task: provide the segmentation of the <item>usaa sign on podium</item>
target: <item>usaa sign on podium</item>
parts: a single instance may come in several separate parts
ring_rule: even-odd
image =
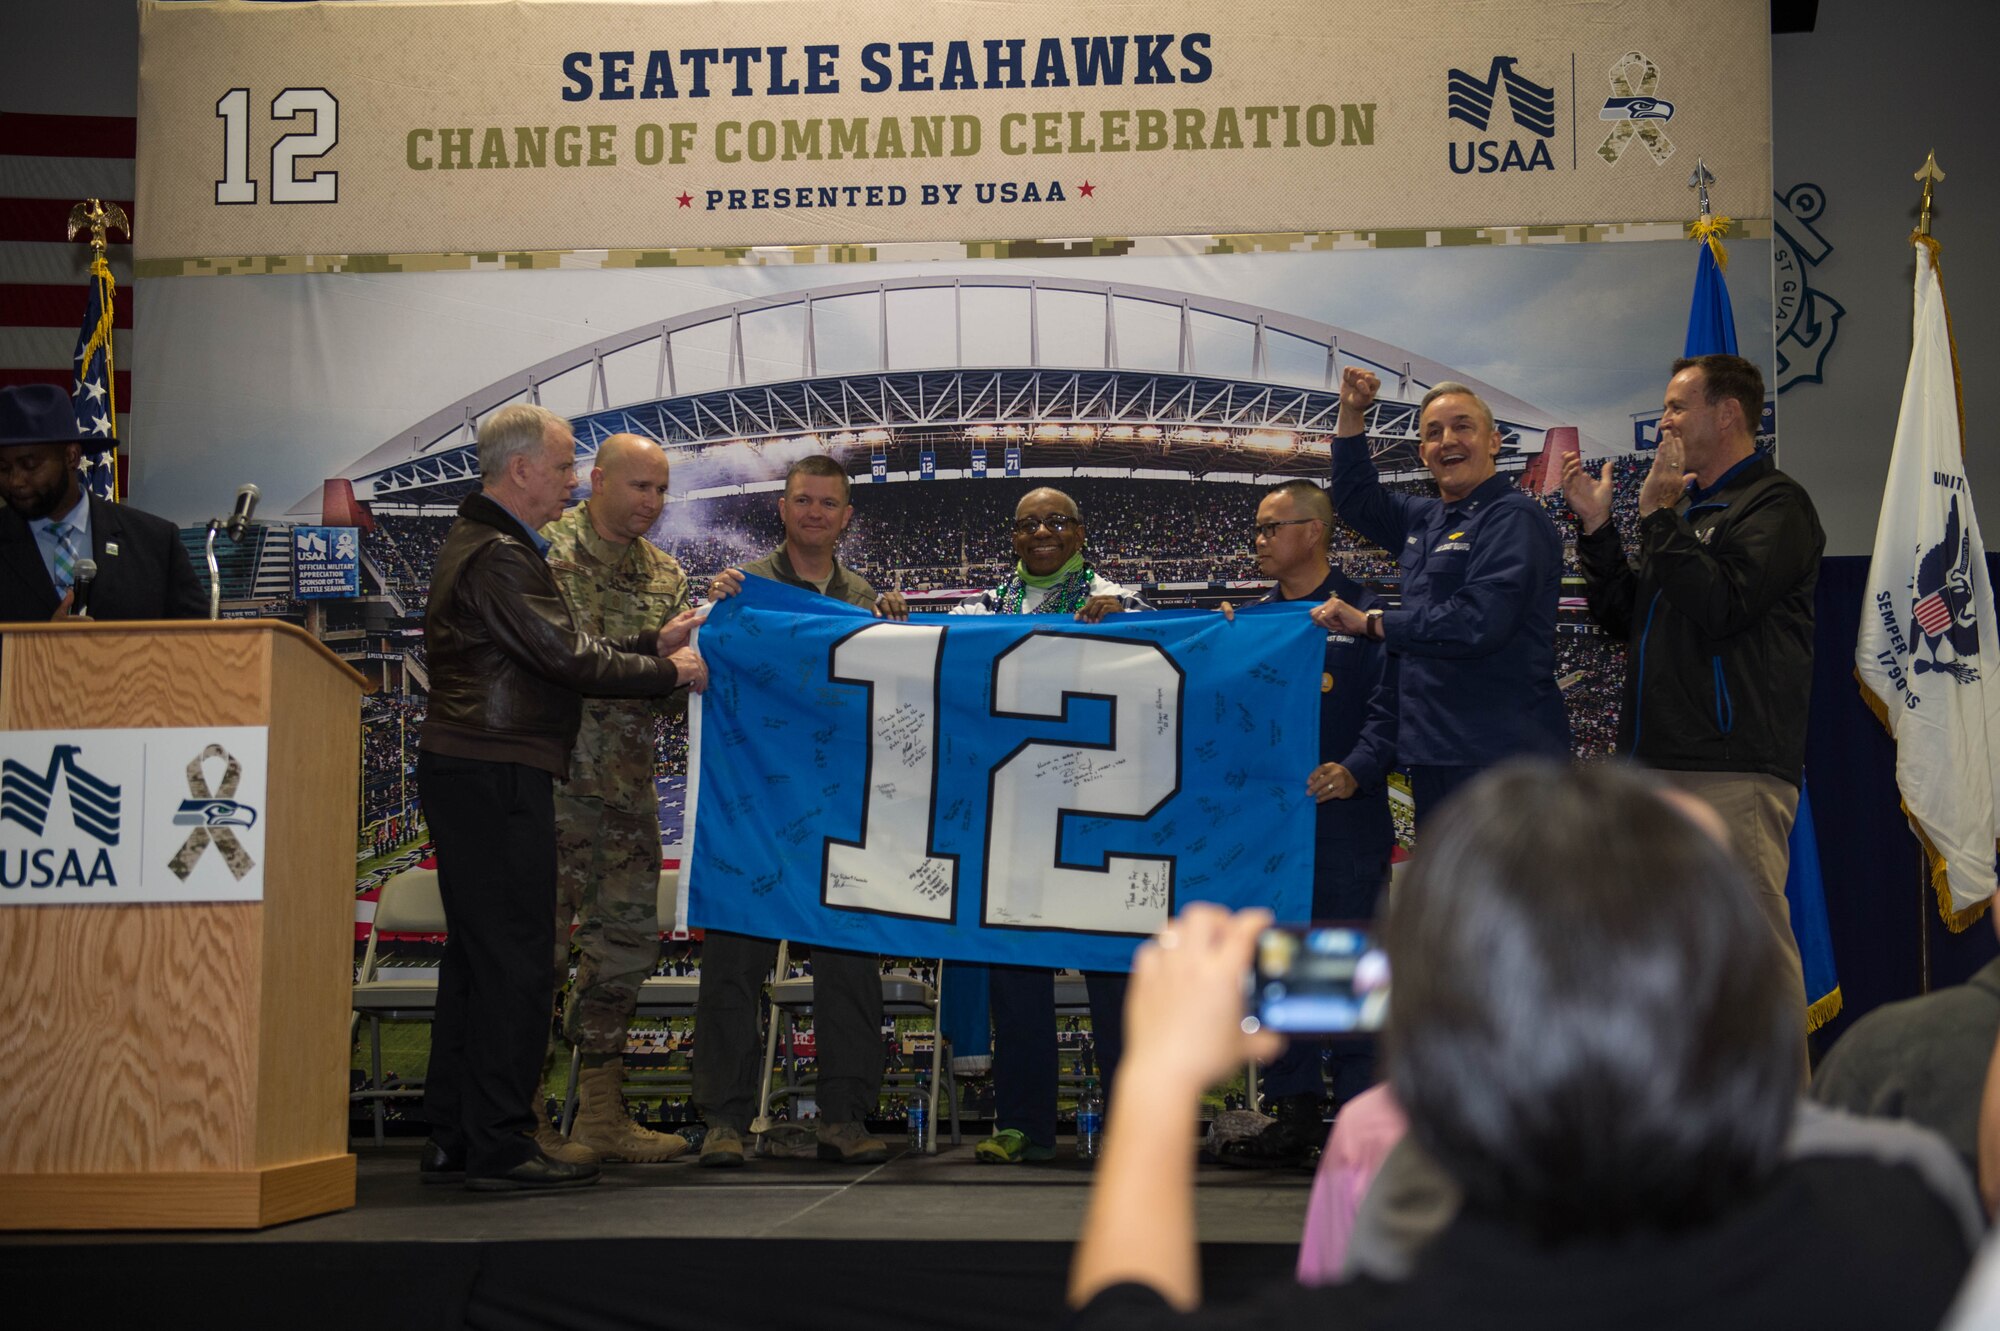
[[[256,901],[263,899],[268,731],[265,727],[172,728],[12,731],[0,735],[0,906],[93,903]]]

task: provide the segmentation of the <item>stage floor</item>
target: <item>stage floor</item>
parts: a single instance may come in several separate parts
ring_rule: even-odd
[[[416,1143],[360,1147],[356,1207],[258,1232],[27,1234],[0,1239],[0,1268],[17,1288],[63,1290],[65,1319],[219,1317],[222,1325],[436,1327],[768,1327],[780,1318],[804,1326],[1045,1327],[1060,1319],[1067,1259],[1085,1210],[1092,1167],[1067,1152],[1045,1165],[976,1165],[969,1140],[929,1158],[900,1152],[883,1165],[856,1169],[804,1160],[760,1159],[733,1170],[702,1170],[691,1161],[611,1167],[597,1186],[552,1194],[477,1194],[418,1182]],[[1304,1171],[1199,1170],[1197,1204],[1205,1276],[1212,1296],[1240,1292],[1291,1271],[1311,1181]]]

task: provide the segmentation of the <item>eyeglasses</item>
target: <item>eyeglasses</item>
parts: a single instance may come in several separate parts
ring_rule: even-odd
[[[1081,518],[1058,513],[1037,517],[1020,517],[1013,522],[1013,530],[1017,535],[1026,536],[1034,534],[1038,529],[1045,526],[1052,533],[1060,535],[1072,528],[1081,526]]]
[[[1252,528],[1256,539],[1269,539],[1274,538],[1280,528],[1319,521],[1316,517],[1256,523]]]

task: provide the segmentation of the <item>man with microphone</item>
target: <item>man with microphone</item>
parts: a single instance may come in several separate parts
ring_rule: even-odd
[[[84,451],[108,448],[110,440],[86,435],[79,429],[69,396],[51,384],[0,387],[0,553],[0,622],[47,620],[85,610],[98,620],[186,619],[206,617],[208,600],[174,524],[134,508],[82,494],[78,464]]]

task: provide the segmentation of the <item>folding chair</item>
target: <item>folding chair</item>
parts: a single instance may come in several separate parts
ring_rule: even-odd
[[[634,1017],[662,1020],[678,1017],[692,1017],[695,1012],[699,986],[699,977],[653,975],[643,981],[639,989]],[[658,879],[656,917],[663,932],[671,929],[676,916],[679,882],[679,870],[661,869]],[[572,1046],[567,1089],[559,1129],[568,1136],[577,1105],[581,1050]],[[649,1085],[660,1079],[648,1078]]]
[[[813,1008],[813,977],[787,978],[789,943],[781,941],[775,961],[759,1115],[750,1130],[761,1133],[771,1127],[770,1108],[775,1101],[802,1094],[812,1080],[797,1077],[794,1032],[797,1018]],[[961,1144],[957,1097],[948,1059],[943,1056],[944,1043],[940,1017],[940,987],[908,974],[888,973],[881,976],[884,1016],[929,1016],[932,1020],[934,1033],[928,1099],[929,1121],[936,1126],[940,1094],[946,1086],[952,1145]],[[781,1061],[785,1069],[785,1081],[774,1085],[775,1069]],[[933,1128],[927,1153],[934,1154],[938,1151],[938,1135]],[[785,1035],[782,1061],[776,1054],[780,1028]],[[885,1072],[885,1085],[894,1086],[894,1074]],[[941,983],[944,962],[939,959],[936,974]]]
[[[375,1142],[385,1141],[385,1099],[421,1097],[422,1087],[382,1088],[381,1027],[382,1020],[434,1020],[438,993],[438,972],[436,966],[380,968],[379,941],[383,934],[443,935],[447,928],[435,870],[408,869],[390,878],[381,888],[358,979],[353,986],[350,1038],[358,1021],[365,1017],[370,1029],[370,1088],[350,1093],[350,1101],[365,1100],[372,1103]]]
[[[1054,1010],[1058,1021],[1066,1017],[1090,1017],[1091,1011],[1087,983],[1081,972],[1071,969],[1056,971],[1054,979]],[[1070,1086],[1080,1088],[1084,1079],[1064,1070],[1059,1059],[1058,1066],[1058,1086]]]

